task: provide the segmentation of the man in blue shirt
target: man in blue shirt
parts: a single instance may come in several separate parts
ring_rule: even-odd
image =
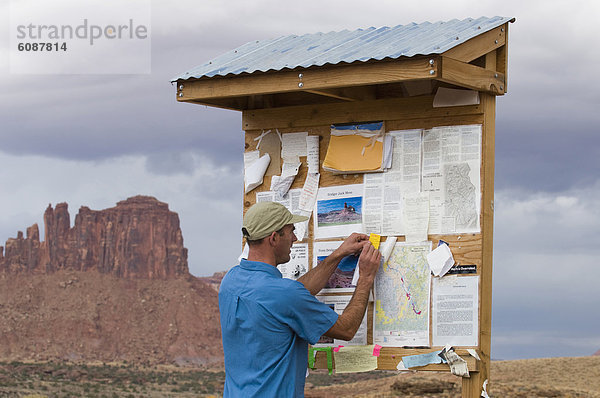
[[[352,233],[329,257],[296,281],[283,278],[276,266],[289,261],[292,244],[296,241],[293,223],[306,221],[308,217],[293,215],[283,205],[273,202],[261,202],[251,207],[244,217],[242,232],[246,238],[249,249],[248,260],[244,259],[229,271],[222,281],[219,294],[219,302],[226,375],[224,397],[303,397],[308,355],[308,344],[315,344],[321,335],[351,341],[362,320],[367,306],[370,291],[382,256],[371,244],[365,234]],[[329,307],[313,297],[322,289],[342,258],[359,254],[360,276],[353,298],[340,316]]]

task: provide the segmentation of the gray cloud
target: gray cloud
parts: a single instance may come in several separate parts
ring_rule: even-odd
[[[509,190],[497,192],[495,202],[496,214],[494,258],[493,329],[493,357],[498,358],[517,358],[547,356],[589,355],[600,347],[597,331],[600,326],[600,319],[590,315],[597,312],[597,304],[600,300],[597,282],[600,277],[600,269],[597,265],[600,249],[589,240],[600,234],[600,180],[585,188],[574,188],[558,192],[530,192],[523,190]]]
[[[68,202],[72,217],[82,204],[97,209],[111,207],[128,196],[146,193],[168,203],[171,209],[179,213],[192,273],[205,276],[233,266],[238,255],[240,243],[243,134],[240,113],[177,103],[170,78],[248,41],[286,35],[459,18],[500,15],[518,17],[509,30],[509,94],[497,100],[496,143],[496,189],[493,339],[493,357],[506,359],[534,356],[585,355],[599,348],[593,304],[600,301],[595,289],[598,249],[590,242],[600,231],[599,203],[600,148],[597,137],[600,95],[590,84],[591,69],[600,62],[600,54],[589,47],[598,27],[592,16],[599,14],[596,2],[571,1],[567,20],[562,2],[509,0],[500,4],[473,1],[435,2],[424,8],[421,2],[383,2],[376,7],[364,7],[364,2],[334,0],[326,11],[319,1],[306,1],[291,10],[288,3],[272,0],[247,1],[235,0],[224,2],[153,2],[151,75],[61,76],[9,75],[7,57],[0,57],[0,164],[0,177],[5,188],[0,198],[0,230],[0,242],[40,220],[47,203]],[[0,52],[8,50],[7,35],[0,35]],[[7,4],[1,4],[1,17],[8,28]],[[574,344],[572,337],[578,337],[584,344]]]

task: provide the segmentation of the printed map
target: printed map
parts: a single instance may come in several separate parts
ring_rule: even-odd
[[[471,169],[468,163],[460,163],[458,164],[449,164],[445,165],[445,212],[444,216],[454,218],[456,230],[468,230],[477,229],[479,219],[476,204],[477,198],[475,185],[471,182],[470,175]]]
[[[426,242],[415,244],[400,242],[395,245],[389,260],[381,265],[375,281],[375,291],[374,343],[384,346],[429,346],[430,272],[426,257],[431,250],[431,242]]]

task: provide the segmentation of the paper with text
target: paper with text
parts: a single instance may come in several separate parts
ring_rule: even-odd
[[[479,276],[446,276],[442,278],[433,278],[432,297],[433,302],[432,311],[433,335],[433,346],[444,346],[448,344],[452,346],[478,346],[478,298]]]

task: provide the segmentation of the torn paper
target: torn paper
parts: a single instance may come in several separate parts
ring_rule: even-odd
[[[487,392],[487,389],[488,379],[486,379],[483,384],[482,389],[481,397],[484,398],[490,398]]]
[[[270,190],[278,193],[282,199],[287,193],[293,182],[295,178],[298,173],[301,164],[297,157],[294,159],[290,159],[290,161],[285,160],[282,168],[282,172],[280,176],[273,176],[271,180],[271,185]]]
[[[478,360],[482,360],[481,359],[478,354],[475,350],[476,349],[467,349],[467,352],[472,356]]]
[[[245,170],[260,158],[260,151],[256,150],[255,151],[251,151],[247,152],[244,153],[244,170]]]
[[[401,359],[397,365],[396,369],[400,371],[406,371],[411,370],[405,366],[402,360]]]
[[[444,349],[441,351],[440,356],[445,359],[448,363],[450,367],[451,373],[457,376],[464,377],[470,377],[466,361],[461,358],[454,350],[450,345],[446,345]]]
[[[300,132],[298,133],[285,133],[281,135],[281,158],[285,160],[290,159],[296,158],[300,156],[307,156],[307,140],[308,132]]]
[[[265,173],[270,163],[271,158],[269,154],[265,154],[256,161],[251,164],[245,171],[244,179],[245,189],[245,193],[247,194],[254,189],[262,184]]]
[[[427,255],[427,260],[432,271],[435,276],[443,277],[448,271],[455,263],[451,252],[448,245],[443,243]]]
[[[431,364],[437,364],[444,363],[444,359],[440,356],[441,350],[439,351],[435,351],[423,354],[404,356],[402,357],[402,361],[403,365],[407,368],[419,367],[424,366]]]
[[[319,140],[320,136],[316,135],[311,135],[306,137],[306,144],[308,172],[310,174],[319,173]]]
[[[313,173],[308,173],[305,181],[302,190],[299,202],[299,209],[308,212],[313,212],[316,201],[319,184],[320,177],[319,173],[311,174]]]

